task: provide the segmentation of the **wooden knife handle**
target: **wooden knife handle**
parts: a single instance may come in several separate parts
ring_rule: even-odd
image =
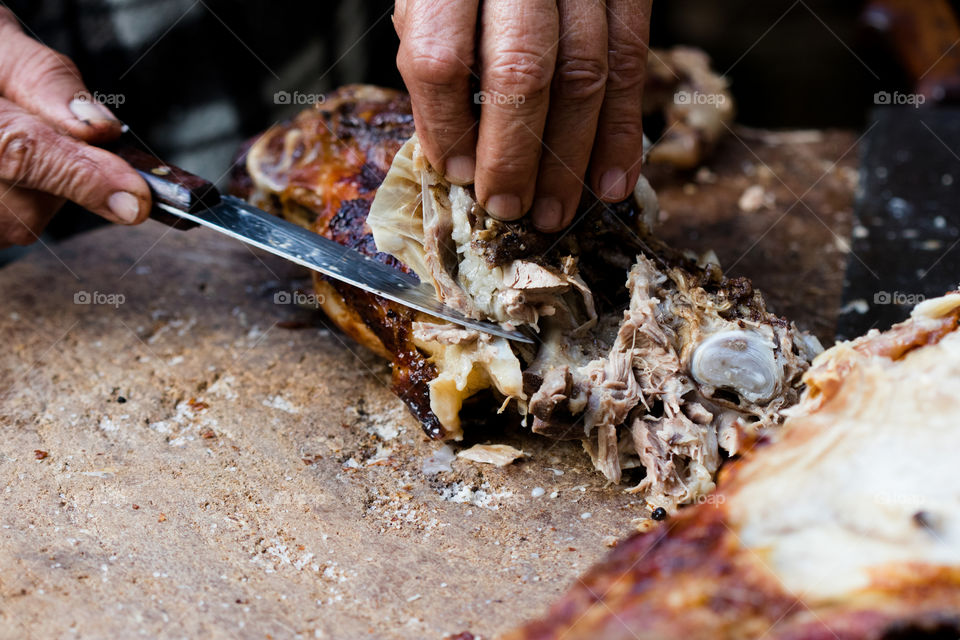
[[[862,15],[862,20],[886,38],[913,83],[914,89],[932,102],[943,102],[956,103],[960,100],[960,26],[948,0],[869,0]]]
[[[214,185],[206,180],[177,167],[164,162],[149,153],[127,144],[122,143],[108,149],[130,164],[144,179],[150,187],[154,205],[151,210],[150,217],[178,229],[185,230],[198,226],[194,222],[178,217],[157,207],[157,203],[163,203],[183,211],[193,213],[212,207],[220,202],[220,194]]]

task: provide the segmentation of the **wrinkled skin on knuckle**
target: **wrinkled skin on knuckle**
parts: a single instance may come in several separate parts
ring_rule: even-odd
[[[582,58],[571,58],[559,61],[553,82],[553,91],[558,98],[571,101],[578,101],[594,99],[603,95],[607,84],[608,73],[606,61],[602,60]]]
[[[39,132],[27,116],[20,114],[8,114],[0,113],[0,177],[8,181],[14,181],[30,179],[36,160],[37,138]]]
[[[102,186],[105,180],[103,165],[95,159],[80,151],[71,151],[58,159],[49,169],[49,182],[55,187],[53,191],[65,195],[74,201],[84,206],[92,207],[99,206],[105,198],[101,196]]]
[[[79,69],[71,59],[64,55],[49,49],[38,47],[26,56],[21,56],[16,67],[12,71],[12,77],[9,83],[8,96],[16,101],[24,98],[23,89],[29,89],[50,81],[63,77],[80,78]]]
[[[642,90],[646,73],[646,47],[640,43],[624,44],[611,50],[608,57],[609,68],[608,73],[608,86],[611,90],[634,91]]]
[[[536,170],[539,158],[535,153],[519,154],[505,152],[496,155],[486,168],[486,183],[491,189],[500,190],[516,191],[528,187],[533,174]],[[526,143],[534,146],[539,151],[539,141],[532,139]]]
[[[423,39],[413,39],[402,49],[398,59],[398,67],[403,77],[427,86],[448,86],[461,83],[469,77],[472,63],[472,54],[463,55],[456,48]]]
[[[36,56],[35,69],[37,72],[45,75],[50,74],[67,74],[79,78],[80,74],[80,70],[71,58],[59,52],[49,49],[44,49],[37,52]]]
[[[627,147],[636,152],[638,158],[642,152],[642,148],[636,148],[636,141],[642,137],[642,123],[641,114],[638,107],[635,117],[626,117],[627,114],[612,115],[605,120],[604,125],[604,133],[612,143],[622,142],[616,146]]]
[[[550,87],[553,73],[546,60],[542,55],[521,51],[499,52],[490,62],[489,68],[484,72],[483,82],[485,90],[492,90],[511,97],[522,97],[528,102],[544,94]]]

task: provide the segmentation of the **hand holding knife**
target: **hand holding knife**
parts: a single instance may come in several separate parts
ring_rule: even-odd
[[[531,339],[517,331],[507,330],[494,323],[470,319],[439,301],[431,284],[420,282],[415,276],[401,272],[358,252],[257,208],[236,197],[221,194],[211,182],[165,163],[150,154],[129,145],[111,147],[113,152],[128,162],[144,179],[150,187],[153,200],[151,217],[175,228],[183,230],[202,225],[321,273],[406,306],[469,328],[512,340],[530,343]]]

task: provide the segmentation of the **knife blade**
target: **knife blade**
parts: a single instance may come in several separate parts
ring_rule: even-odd
[[[176,167],[164,163],[150,154],[131,147],[114,149],[148,182],[154,199],[151,217],[179,229],[203,226],[389,300],[465,327],[518,342],[533,343],[532,339],[518,331],[506,329],[492,322],[470,319],[437,299],[434,287],[428,283],[422,283],[416,276],[402,272],[356,251],[264,211],[236,197],[220,194],[212,183]]]

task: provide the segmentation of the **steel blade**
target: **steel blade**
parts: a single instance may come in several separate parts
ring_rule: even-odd
[[[232,196],[223,196],[219,205],[194,213],[188,213],[161,203],[156,205],[170,213],[197,223],[331,277],[406,306],[469,328],[512,340],[528,343],[534,342],[522,333],[505,329],[491,322],[473,320],[448,307],[438,300],[432,285],[420,282],[415,276],[404,273],[351,249],[264,211]]]

